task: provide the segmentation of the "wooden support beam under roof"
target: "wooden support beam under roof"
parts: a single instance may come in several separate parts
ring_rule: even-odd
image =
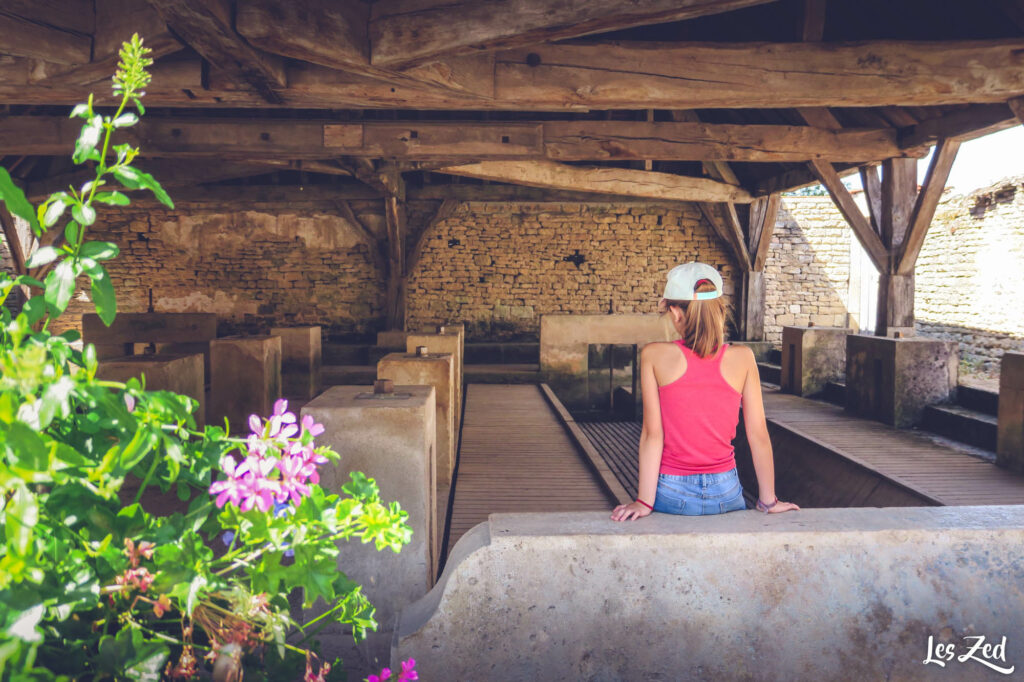
[[[92,42],[89,36],[68,32],[16,17],[0,13],[0,35],[4,39],[0,49],[5,54],[40,59],[58,64],[79,65],[90,62]]]
[[[924,150],[899,150],[893,129],[848,129],[832,131],[803,126],[712,124],[693,122],[606,121],[443,122],[380,122],[340,123],[305,119],[173,118],[148,118],[121,133],[122,139],[134,139],[148,156],[164,157],[271,158],[310,159],[343,156],[418,160],[543,159],[563,161],[640,160],[649,158],[659,160],[798,162],[814,159],[860,162],[895,156],[924,156]],[[60,116],[28,116],[0,119],[0,146],[6,154],[59,155],[72,148],[80,127],[79,121]],[[730,185],[735,175],[727,168]]]
[[[441,56],[478,53],[483,50],[522,46],[645,25],[684,20],[766,3],[774,0],[642,0],[625,3],[620,0],[575,0],[553,3],[548,0],[518,0],[513,3],[502,0],[378,0],[371,5],[370,34],[372,64],[383,66],[405,66],[434,60]]]
[[[750,219],[748,228],[749,250],[752,271],[763,271],[765,266],[769,247],[776,224],[781,203],[781,194],[777,192],[764,197],[759,197],[750,205]]]
[[[893,41],[846,44],[796,43],[667,43],[553,44],[496,53],[492,98],[466,97],[434,89],[412,88],[366,79],[312,64],[298,64],[287,67],[287,86],[277,90],[286,107],[337,109],[341,107],[484,111],[488,110],[561,111],[573,109],[610,109],[779,108],[844,106],[925,105],[1001,102],[1024,94],[1023,39],[1010,40],[926,42]],[[261,107],[271,106],[248,85],[212,72],[205,83],[198,69],[162,80],[155,78],[146,98],[151,106],[214,106]],[[88,95],[88,89],[30,86],[26,83],[0,82],[0,98],[9,103],[72,104]],[[97,102],[111,102],[111,95],[97,91]]]
[[[1020,99],[1005,103],[977,104],[953,110],[941,116],[921,121],[915,125],[899,129],[899,143],[901,148],[910,149],[933,146],[941,139],[957,139],[962,142],[1013,127],[1022,121],[1015,119],[1012,104]]]
[[[879,272],[887,272],[889,257],[885,246],[864,215],[832,166],[828,162],[812,161],[809,165],[821,183],[829,193],[833,201],[853,230],[858,240]]]
[[[1024,96],[1015,98],[1008,101],[1008,105],[1015,115],[1018,123],[1024,124]]]
[[[629,169],[573,166],[549,161],[485,161],[478,163],[440,168],[437,172],[447,174],[546,188],[643,197],[651,199],[663,199],[679,201],[750,202],[753,198],[742,188],[709,179]]]
[[[493,55],[473,55],[449,58],[398,71],[374,66],[369,63],[369,43],[367,32],[369,5],[362,2],[337,2],[333,0],[309,0],[299,3],[276,0],[247,0],[238,4],[235,25],[237,31],[249,44],[266,52],[312,63],[386,82],[412,87],[438,88],[471,97],[493,95]]]
[[[901,275],[909,275],[913,273],[916,261],[944,189],[961,143],[956,139],[941,140],[935,149],[922,187],[916,198],[906,235],[900,246],[895,260],[896,264],[895,273]]]
[[[62,30],[90,36],[95,32],[95,11],[93,0],[3,0],[3,13],[40,24],[44,24]]]
[[[280,104],[284,101],[276,91],[287,84],[282,60],[274,55],[267,55],[253,48],[235,32],[233,27],[232,4],[229,0],[147,0],[173,30],[214,67],[250,85],[269,103]]]

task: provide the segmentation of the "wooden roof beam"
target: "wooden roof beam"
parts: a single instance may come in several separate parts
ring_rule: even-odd
[[[371,62],[376,65],[393,67],[420,64],[445,56],[477,53],[481,51],[528,45],[644,25],[683,20],[767,3],[775,0],[642,0],[625,3],[618,0],[574,0],[552,4],[549,0],[517,0],[514,4],[501,0],[377,0],[372,6],[370,22]]]
[[[284,101],[277,92],[287,84],[282,60],[274,55],[267,55],[253,48],[234,31],[232,16],[232,3],[228,0],[147,0],[173,30],[214,67],[250,85],[269,103],[280,104]]]
[[[880,237],[874,230],[839,177],[832,165],[826,162],[812,161],[809,166],[826,189],[833,201],[853,230],[855,235],[879,272],[889,272],[889,257],[888,252]]]
[[[958,150],[961,144],[959,140],[947,139],[939,142],[936,146],[921,190],[916,199],[905,238],[899,248],[896,259],[896,274],[907,275],[913,272],[917,258],[943,192]]]
[[[566,161],[633,160],[652,159],[708,162],[715,178],[731,184],[740,184],[724,160],[768,162],[800,162],[812,159],[859,162],[899,156],[924,156],[924,150],[899,150],[893,129],[849,129],[830,131],[804,126],[712,124],[685,122],[612,121],[434,122],[381,122],[337,123],[323,120],[154,118],[144,120],[121,136],[139,142],[149,157],[188,157],[322,159],[340,156],[448,161],[450,166],[460,160],[533,158]],[[0,146],[6,154],[49,155],[63,153],[75,143],[80,124],[63,116],[23,116],[0,119]]]
[[[440,168],[437,172],[447,174],[537,187],[680,201],[711,201],[749,203],[753,198],[744,189],[713,180],[655,172],[616,168],[572,166],[549,161],[485,161],[485,162]]]
[[[1014,116],[1013,102],[1022,100],[1019,98],[1006,103],[976,104],[969,107],[952,111],[942,116],[926,120],[912,126],[899,129],[899,144],[902,149],[926,148],[935,144],[941,139],[957,139],[962,142],[1013,127],[1022,122]]]
[[[58,64],[79,65],[89,63],[91,56],[92,41],[89,36],[61,30],[5,14],[0,14],[0,49],[5,54],[39,59]]]

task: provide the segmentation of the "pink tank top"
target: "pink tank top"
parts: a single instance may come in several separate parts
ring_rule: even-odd
[[[683,344],[681,339],[674,342],[683,352],[688,365],[684,375],[675,381],[659,387],[659,392],[664,442],[660,473],[672,475],[689,475],[699,473],[721,473],[736,466],[732,442],[736,434],[741,394],[732,387],[721,374],[721,361],[729,344],[723,344],[713,357],[701,358]]]

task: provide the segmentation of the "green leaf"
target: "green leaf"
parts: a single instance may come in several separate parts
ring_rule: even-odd
[[[33,536],[33,531],[38,521],[38,508],[35,496],[23,484],[16,487],[11,498],[7,503],[5,511],[5,533],[7,540],[7,545],[15,554],[23,556],[27,554],[31,547]]]
[[[105,325],[109,327],[112,323],[116,315],[116,294],[108,273],[103,266],[97,263],[93,263],[85,270],[91,280],[91,287],[92,297],[97,313]],[[90,242],[90,244],[104,244],[99,242]],[[115,250],[115,256],[117,247],[111,244]]]
[[[57,316],[63,313],[69,303],[74,292],[76,276],[74,265],[70,259],[64,259],[48,274],[46,281],[45,300]]]
[[[75,164],[80,164],[89,159],[91,154],[95,149],[100,139],[103,129],[103,122],[101,116],[96,115],[89,119],[82,129],[76,143],[72,159]]]
[[[95,260],[108,260],[116,257],[119,253],[119,249],[117,245],[110,242],[91,241],[82,244],[80,251],[81,256],[87,258],[91,258]]]
[[[36,268],[47,264],[55,260],[61,253],[61,251],[51,246],[43,246],[33,252],[26,262],[26,268]]]
[[[113,167],[112,172],[117,179],[128,189],[149,189],[159,201],[170,208],[174,208],[173,202],[159,183],[153,176],[138,169],[130,166]]]
[[[92,225],[95,221],[96,217],[96,210],[87,204],[83,204],[81,205],[76,205],[72,207],[72,215],[74,219],[83,225],[86,226]]]
[[[72,110],[69,116],[69,118],[79,117],[84,118],[91,116],[91,107],[85,103],[78,103]]]
[[[22,190],[15,184],[6,169],[0,167],[0,200],[4,201],[10,213],[27,221],[35,234],[41,234],[41,228],[35,211]]]
[[[121,115],[112,121],[111,120],[111,125],[116,128],[129,127],[135,125],[139,119],[135,113],[131,112],[126,112]]]
[[[21,275],[14,279],[14,285],[23,285],[36,287],[41,289],[45,286],[42,282],[35,278],[27,275]]]
[[[61,217],[66,209],[68,204],[61,195],[56,195],[47,205],[44,213],[42,217],[42,222],[45,227],[50,227]]]
[[[47,304],[43,296],[34,296],[22,307],[22,313],[27,319],[29,326],[33,325],[41,319],[46,314],[47,308]]]
[[[79,240],[79,236],[81,231],[79,223],[74,220],[68,222],[65,228],[65,238],[68,244],[73,245],[77,244]]]
[[[95,195],[93,200],[95,201],[109,205],[126,206],[130,204],[130,199],[123,193],[115,191],[109,192],[102,192]]]

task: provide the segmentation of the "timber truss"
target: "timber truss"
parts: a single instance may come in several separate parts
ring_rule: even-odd
[[[741,326],[746,338],[758,338],[763,327],[763,271],[781,192],[821,181],[882,275],[880,331],[912,327],[913,267],[960,143],[1024,121],[1024,0],[938,2],[926,0],[224,0],[6,0],[0,7],[0,161],[35,199],[88,178],[66,160],[79,130],[66,109],[94,92],[100,105],[112,103],[109,83],[121,41],[138,31],[155,58],[145,120],[129,132],[147,155],[140,164],[187,201],[255,201],[296,188],[333,206],[365,236],[375,259],[388,269],[389,324],[404,325],[404,281],[418,260],[423,238],[462,200],[592,200],[610,196],[664,202],[694,202],[745,271]],[[36,243],[0,215],[19,270]],[[384,201],[384,229],[363,224],[350,203],[361,200]],[[840,179],[860,172],[870,211],[862,213]],[[915,163],[934,146],[937,151],[919,190]],[[432,202],[410,229],[409,201]]]

